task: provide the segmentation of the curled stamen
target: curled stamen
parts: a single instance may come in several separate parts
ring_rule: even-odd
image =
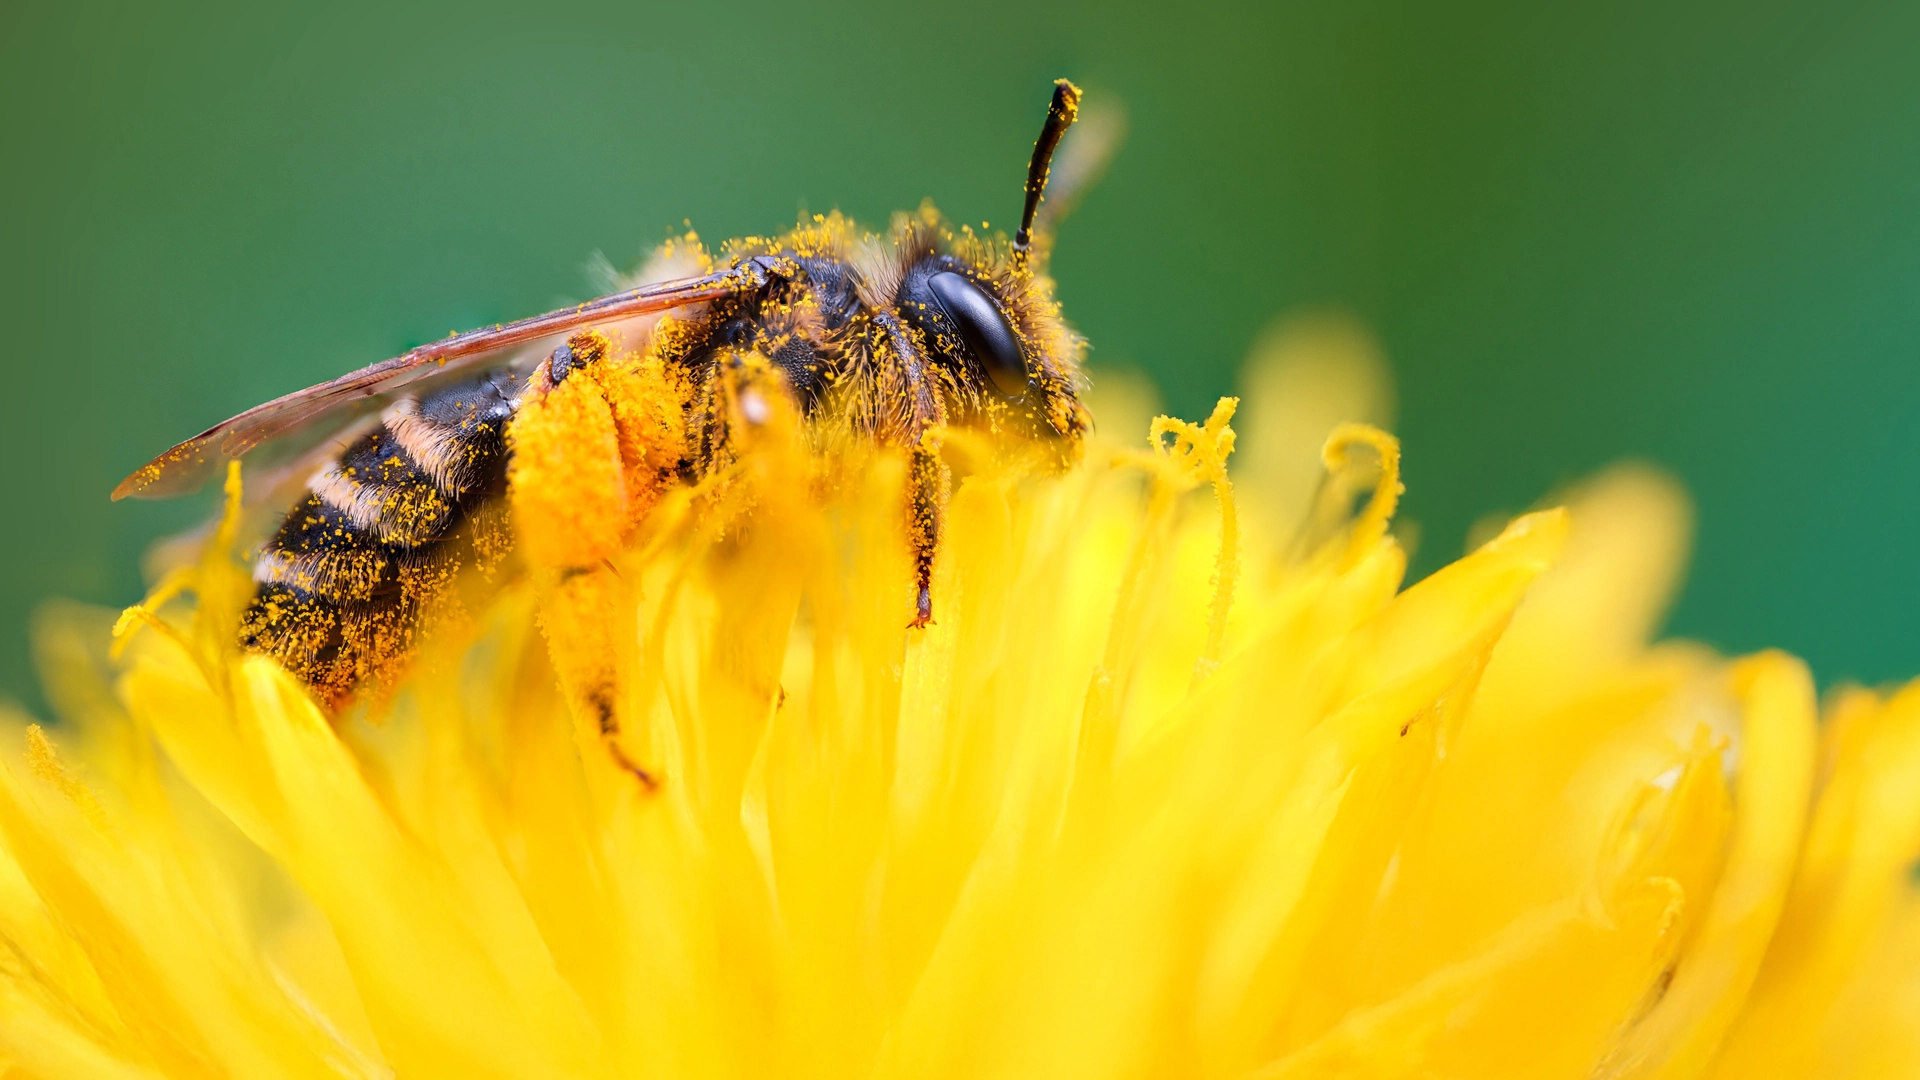
[[[1235,431],[1228,425],[1237,407],[1239,398],[1221,398],[1206,423],[1198,425],[1164,416],[1156,417],[1151,430],[1153,442],[1163,455],[1178,462],[1192,480],[1211,483],[1221,512],[1221,536],[1206,643],[1200,658],[1196,661],[1193,680],[1196,685],[1217,667],[1239,571],[1239,544],[1237,508],[1225,461],[1234,449]],[[1168,434],[1175,436],[1172,444],[1163,442]]]
[[[1370,425],[1359,423],[1347,423],[1339,426],[1330,434],[1322,450],[1322,459],[1330,476],[1339,475],[1353,465],[1353,449],[1363,446],[1371,448],[1378,457],[1380,471],[1368,504],[1354,520],[1348,535],[1347,560],[1349,566],[1370,550],[1385,534],[1404,488],[1401,482],[1399,466],[1400,448],[1396,438]]]
[[[1150,449],[1119,454],[1115,463],[1140,468],[1149,477],[1146,513],[1126,560],[1102,658],[1092,674],[1082,704],[1079,761],[1102,768],[1112,760],[1131,669],[1145,613],[1136,596],[1156,559],[1178,498],[1201,481],[1213,480],[1223,511],[1223,534],[1207,643],[1195,666],[1196,683],[1215,667],[1238,568],[1237,516],[1223,464],[1234,443],[1234,432],[1227,425],[1238,399],[1222,398],[1206,423],[1197,425],[1163,415],[1154,419],[1149,430]],[[1090,770],[1089,781],[1100,774]]]

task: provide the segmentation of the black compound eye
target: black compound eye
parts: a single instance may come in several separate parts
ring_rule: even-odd
[[[981,365],[999,391],[1009,398],[1021,396],[1027,389],[1028,372],[1020,343],[1004,313],[993,299],[962,274],[943,272],[930,277],[928,287],[945,316],[954,326],[961,340]]]

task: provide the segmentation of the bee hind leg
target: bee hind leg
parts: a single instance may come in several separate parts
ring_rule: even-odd
[[[622,581],[613,563],[646,500],[657,494],[654,477],[640,468],[642,454],[624,454],[636,433],[623,427],[623,416],[645,412],[651,394],[667,395],[661,409],[678,409],[671,387],[638,384],[628,371],[610,372],[606,365],[612,344],[604,335],[587,330],[571,337],[543,365],[544,376],[517,414],[508,435],[513,454],[508,480],[517,547],[534,572],[540,626],[564,697],[574,718],[577,742],[584,757],[597,737],[613,765],[653,792],[663,780],[660,770],[643,766],[621,737],[641,725],[633,688],[638,662],[633,589]],[[650,447],[644,430],[637,441]]]
[[[590,696],[588,702],[590,710],[596,719],[602,742],[616,767],[634,776],[650,792],[658,789],[660,781],[653,773],[633,760],[619,742],[621,729],[611,687]]]
[[[648,793],[658,790],[663,778],[657,770],[643,765],[623,746],[623,715],[629,711],[620,647],[622,637],[631,642],[633,635],[622,632],[629,627],[630,604],[622,603],[624,586],[610,565],[559,570],[540,589],[540,624],[566,700],[579,722],[599,739],[614,767],[636,778]]]

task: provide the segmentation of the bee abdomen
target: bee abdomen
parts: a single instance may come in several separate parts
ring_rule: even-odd
[[[412,655],[420,627],[464,565],[499,557],[505,544],[499,515],[483,511],[504,488],[507,425],[517,404],[513,376],[503,373],[397,403],[382,416],[382,426],[356,442],[309,481],[309,493],[262,548],[255,565],[256,594],[241,623],[242,646],[273,656],[332,700],[342,698],[365,679],[381,678]]]
[[[255,562],[254,579],[259,584],[278,584],[336,602],[365,601],[392,583],[396,552],[368,526],[355,520],[355,515],[316,489],[291,513],[277,533],[262,549]]]
[[[447,494],[388,437],[372,436],[375,442],[358,446],[337,462],[326,466],[308,482],[313,495],[360,530],[370,532],[383,542],[410,548],[430,543],[443,535],[454,514],[455,499]]]

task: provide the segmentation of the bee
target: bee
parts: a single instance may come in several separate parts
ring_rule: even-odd
[[[412,655],[423,618],[462,566],[495,564],[510,549],[547,574],[541,601],[550,649],[570,699],[596,722],[617,762],[652,786],[656,778],[619,748],[620,692],[610,642],[559,639],[553,628],[596,625],[591,608],[605,603],[607,560],[665,488],[709,477],[737,454],[735,391],[748,382],[780,394],[819,437],[860,440],[904,454],[908,462],[903,523],[913,568],[911,629],[933,621],[932,572],[949,484],[940,438],[951,425],[1018,430],[1074,458],[1091,423],[1080,401],[1082,341],[1062,320],[1043,266],[1054,219],[1040,213],[1055,149],[1079,113],[1080,90],[1059,79],[1028,166],[1020,224],[1009,243],[951,229],[930,210],[900,217],[886,240],[861,235],[837,215],[810,219],[783,236],[731,242],[724,267],[632,288],[533,318],[464,332],[255,407],[169,449],[119,483],[112,497],[166,498],[194,490],[211,470],[265,446],[316,445],[325,456],[276,533],[261,546],[253,571],[255,593],[240,625],[241,645],[274,658],[336,708],[364,684],[390,675]],[[643,339],[628,361],[616,362],[615,336]]]

